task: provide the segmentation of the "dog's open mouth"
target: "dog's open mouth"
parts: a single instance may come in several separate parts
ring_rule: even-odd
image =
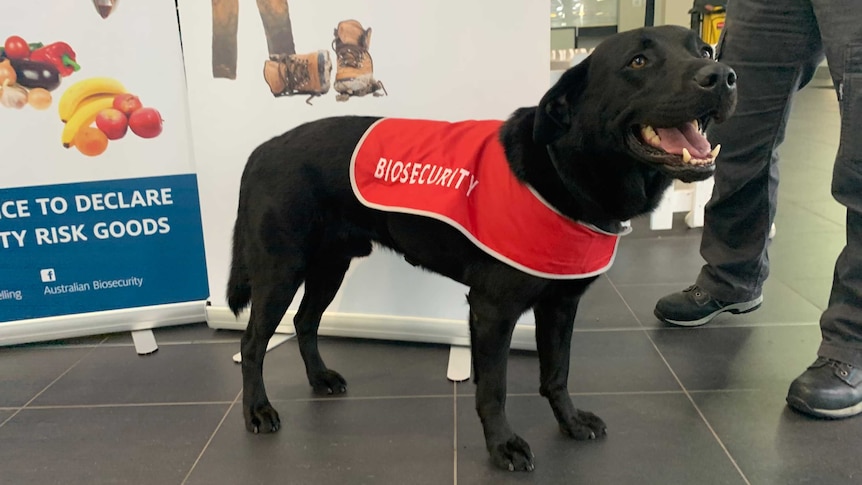
[[[711,169],[720,150],[720,145],[712,147],[704,133],[709,117],[703,119],[693,120],[674,127],[656,128],[650,125],[639,125],[633,128],[632,136],[637,142],[633,148],[654,163],[660,163],[675,168]]]

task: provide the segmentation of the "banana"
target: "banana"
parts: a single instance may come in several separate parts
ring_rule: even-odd
[[[63,130],[61,139],[64,147],[68,148],[72,146],[75,136],[82,127],[89,126],[94,122],[99,112],[112,107],[114,96],[109,94],[102,94],[93,96],[86,98],[78,104],[78,107],[70,117],[66,123]]]
[[[91,96],[99,94],[110,94],[114,95],[126,92],[125,87],[118,81],[112,78],[104,77],[95,77],[79,81],[67,88],[61,97],[58,104],[58,109],[60,118],[64,123],[71,119],[80,103]]]

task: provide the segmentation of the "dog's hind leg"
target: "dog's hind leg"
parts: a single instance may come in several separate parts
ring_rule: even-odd
[[[322,315],[335,296],[342,282],[350,263],[350,257],[342,257],[340,255],[328,261],[325,256],[310,264],[305,281],[305,293],[294,320],[299,348],[304,362],[309,383],[316,394],[337,394],[346,392],[346,380],[337,372],[327,368],[319,352],[318,343],[318,329]]]
[[[512,335],[516,321],[524,309],[514,307],[498,298],[491,298],[472,289],[468,295],[470,307],[470,331],[476,393],[476,408],[482,423],[487,447],[494,466],[512,471],[532,471],[534,467],[533,462],[533,455],[527,442],[513,432],[507,419],[505,410],[506,394],[507,358]]]
[[[563,433],[577,440],[592,439],[607,433],[605,423],[593,413],[576,409],[571,400],[567,386],[569,370],[571,341],[574,323],[580,296],[576,296],[547,298],[539,301],[533,308],[536,321],[536,335],[537,347],[540,363],[540,394],[548,399],[555,416]]]
[[[252,306],[248,325],[241,342],[243,390],[243,410],[247,431],[267,433],[278,431],[280,424],[278,413],[271,405],[266,394],[263,378],[263,362],[269,340],[273,335],[301,283],[299,272],[292,271],[288,268],[274,268],[266,274],[266,280],[256,279],[252,285]]]

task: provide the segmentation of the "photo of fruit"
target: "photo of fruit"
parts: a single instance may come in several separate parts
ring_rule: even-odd
[[[62,95],[58,104],[58,113],[61,121],[65,123],[61,136],[61,143],[66,148],[75,147],[82,154],[88,156],[98,156],[105,152],[110,141],[118,140],[124,137],[129,129],[136,135],[146,139],[153,138],[161,134],[163,121],[159,112],[154,108],[144,106],[138,96],[128,92],[120,81],[107,77],[95,77],[81,80],[70,86]]]
[[[15,177],[0,177],[0,185],[27,186],[74,183],[81,180],[104,180],[160,176],[166,173],[187,172],[188,168],[177,169],[177,162],[188,159],[192,141],[188,134],[187,97],[176,7],[162,2],[103,0],[46,0],[37,2],[7,2],[0,18],[0,126],[0,141],[7,153],[2,158],[7,164],[26,159],[28,170],[15,170]],[[150,107],[132,119],[133,113]]]
[[[80,69],[74,50],[66,42],[56,42],[46,45],[42,43],[28,43],[18,35],[8,36],[0,49],[0,104],[8,108],[21,109],[28,105],[38,110],[48,109],[52,101],[51,92],[60,86],[63,78],[71,75]]]

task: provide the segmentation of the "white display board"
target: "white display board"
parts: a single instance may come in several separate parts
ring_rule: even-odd
[[[5,2],[0,21],[0,41],[5,59],[0,64],[0,137],[2,172],[0,179],[0,345],[201,321],[208,293],[196,177],[192,157],[186,92],[175,5],[169,1],[125,1],[117,9],[99,11],[91,1],[31,0],[24,2]],[[125,92],[136,95],[143,105],[127,104],[132,127],[120,138],[107,141],[106,130],[115,138],[126,121],[123,113],[98,127],[94,117],[112,107],[115,95]]]
[[[272,0],[268,2],[250,2],[179,0],[179,6],[194,144],[199,176],[211,306],[207,308],[209,325],[219,328],[245,328],[246,315],[236,320],[226,307],[224,293],[229,269],[231,236],[236,212],[240,176],[250,152],[259,144],[306,121],[337,115],[356,114],[448,120],[477,119],[506,119],[516,108],[535,105],[548,88],[549,38],[547,9],[529,0],[434,2]],[[395,255],[380,250],[370,257],[354,261],[341,290],[325,315],[321,328],[323,334],[467,344],[467,307],[464,287],[444,278],[414,268]],[[287,4],[296,54],[327,50],[333,61],[332,78],[336,77],[334,31],[340,21],[354,19],[373,32],[369,51],[374,63],[374,77],[384,84],[388,96],[364,96],[338,102],[335,90],[306,102],[307,95],[273,97],[263,77],[263,66],[269,55],[267,39],[273,40],[271,11],[282,12]],[[236,67],[232,79],[214,74],[214,62],[225,45],[236,48]],[[236,8],[236,42],[226,30],[224,9]],[[290,330],[291,317],[289,313],[282,330]],[[213,9],[220,10],[213,29]],[[301,291],[290,308],[298,307]]]

